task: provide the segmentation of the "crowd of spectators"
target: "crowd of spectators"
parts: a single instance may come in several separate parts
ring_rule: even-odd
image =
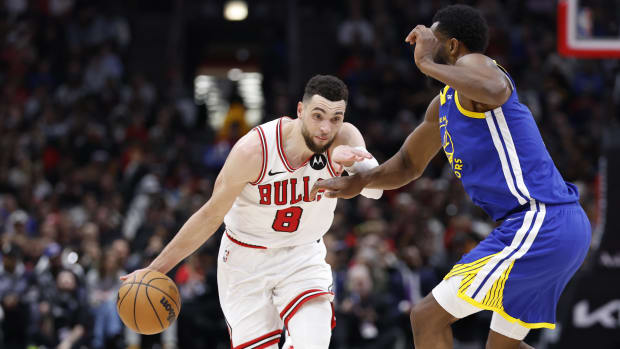
[[[124,328],[114,307],[120,275],[147,265],[195,210],[208,200],[222,159],[240,134],[210,129],[193,104],[190,81],[182,82],[177,74],[167,74],[163,84],[154,84],[155,78],[126,68],[132,41],[130,18],[121,11],[106,10],[90,3],[70,0],[6,0],[0,18],[0,250],[0,348],[225,348],[229,346],[227,329],[219,308],[215,267],[220,233],[170,273],[179,286],[184,305],[176,325],[159,336],[139,336]],[[455,261],[489,233],[496,224],[472,204],[441,153],[431,163],[424,177],[375,201],[362,198],[339,201],[333,225],[325,240],[334,276],[335,305],[338,323],[332,339],[333,348],[407,348],[411,344],[408,310],[437,284]],[[580,61],[560,57],[555,51],[555,1],[494,1],[472,1],[487,17],[492,32],[488,54],[507,68],[516,81],[521,100],[530,107],[553,159],[566,179],[578,183],[583,204],[592,222],[596,222],[596,187],[599,141],[605,125],[618,122],[616,112],[620,102],[620,67],[617,61]],[[428,23],[443,1],[373,1],[351,0],[339,10],[333,29],[339,48],[333,71],[347,83],[351,92],[346,117],[363,131],[369,150],[382,162],[394,154],[422,117],[427,104],[437,92],[414,67],[411,49],[402,42],[414,23]],[[490,316],[483,313],[456,326],[457,346],[476,348],[486,336]],[[266,104],[273,111],[278,103],[276,96]]]

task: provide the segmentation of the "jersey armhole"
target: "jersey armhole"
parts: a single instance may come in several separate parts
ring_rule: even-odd
[[[511,89],[511,96],[516,91],[516,87],[511,77],[508,73],[506,69],[494,60],[493,61],[497,66],[504,74],[505,77],[509,82]]]
[[[332,177],[339,177],[340,175],[336,173],[336,172],[333,168],[331,160],[330,152],[329,148],[326,152],[327,158],[327,165],[328,171]]]
[[[258,178],[253,182],[250,182],[251,185],[256,185],[260,183],[264,178],[266,171],[268,160],[268,152],[265,135],[264,136],[264,132],[261,127],[262,126],[258,126],[253,129],[258,133],[261,142],[262,154],[262,162],[261,171]]]

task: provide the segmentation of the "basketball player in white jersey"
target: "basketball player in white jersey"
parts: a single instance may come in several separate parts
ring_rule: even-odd
[[[322,238],[332,223],[336,200],[318,195],[314,200],[310,200],[310,189],[316,181],[337,176],[344,170],[351,173],[378,166],[377,162],[365,149],[363,137],[356,127],[343,121],[348,95],[346,85],[336,77],[316,75],[307,83],[302,102],[298,103],[296,120],[284,117],[258,126],[239,140],[233,148],[216,180],[212,196],[208,202],[191,216],[172,240],[148,268],[166,273],[198,248],[225,222],[226,230],[222,238],[218,259],[218,282],[220,302],[229,328],[232,349],[277,348],[284,324],[288,333],[285,349],[327,349],[335,321],[331,302],[333,298],[331,268],[325,261],[326,250]],[[367,197],[380,198],[382,190],[370,189],[361,193]]]

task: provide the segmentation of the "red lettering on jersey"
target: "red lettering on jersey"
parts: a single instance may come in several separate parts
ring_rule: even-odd
[[[302,200],[302,196],[300,193],[297,197],[296,194],[296,188],[297,180],[296,178],[292,178],[290,179],[291,189],[291,200],[290,204],[292,205],[297,203],[301,201]]]
[[[286,205],[287,203],[288,196],[287,195],[288,179],[285,179],[287,180],[276,182],[274,184],[275,188],[274,193],[274,203],[277,205]]]
[[[301,193],[297,194],[297,186],[298,178],[290,178],[290,198],[288,195],[289,179],[273,182],[274,190],[272,190],[272,184],[268,184],[258,185],[258,187],[260,198],[259,204],[264,205],[271,205],[272,203],[279,206],[286,205],[293,205],[302,201],[307,202],[311,202],[309,194],[310,194],[310,176],[306,176],[302,178],[303,182],[303,196]],[[320,190],[316,197],[316,201],[320,201],[326,190]],[[317,181],[323,180],[321,177]]]
[[[304,194],[303,198],[304,202],[311,202],[309,195],[310,191],[309,186],[309,179],[311,179],[307,176],[305,176],[304,178],[303,176],[304,188]]]
[[[271,203],[271,184],[263,184],[265,185],[260,185],[258,186],[260,198],[259,204],[266,205],[270,205]]]

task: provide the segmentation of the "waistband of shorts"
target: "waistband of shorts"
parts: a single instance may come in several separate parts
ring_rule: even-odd
[[[535,201],[540,204],[544,204],[546,209],[557,209],[576,208],[581,207],[578,201],[571,202],[565,203],[543,203],[539,201]],[[507,212],[506,215],[499,219],[498,218],[498,222],[504,220],[516,214],[523,213],[531,210],[531,205],[529,202],[525,204],[517,207]]]
[[[230,235],[228,230],[225,230],[225,234],[230,241],[244,247],[256,249],[267,249],[267,247],[256,245],[245,243],[234,238]]]
[[[234,243],[243,247],[257,249],[273,249],[275,248],[270,248],[263,246],[251,244],[241,241],[238,239],[233,237],[230,233],[233,233],[229,230],[225,228],[225,234],[228,239]],[[314,243],[320,243],[321,241],[321,237],[314,242],[311,242],[307,244]],[[287,246],[283,247],[277,247],[274,249],[280,248],[293,247],[295,246]]]

